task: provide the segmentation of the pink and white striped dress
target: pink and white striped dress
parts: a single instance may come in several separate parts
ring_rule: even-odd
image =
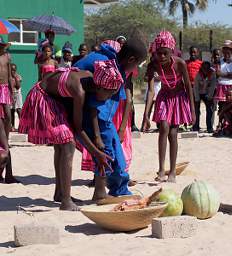
[[[179,82],[183,79],[181,75],[177,76],[174,68],[174,64],[175,60],[172,57],[172,64],[171,68],[172,70],[172,74],[164,74],[162,67],[161,68],[162,73],[160,77],[162,85],[167,85],[165,88],[162,86],[157,96],[155,105],[155,109],[153,117],[153,122],[159,123],[162,121],[167,121],[169,125],[173,125],[178,126],[182,124],[190,124],[192,121],[192,116],[190,106],[189,99],[185,90],[185,89],[181,90],[177,92],[173,92],[173,90]],[[171,89],[166,89],[168,87]]]
[[[72,126],[68,120],[68,114],[64,106],[57,99],[46,93],[38,81],[30,91],[23,106],[20,119],[19,128],[19,132],[28,134],[28,141],[34,144],[62,144],[75,141],[73,130]],[[62,73],[59,78],[58,91],[61,97],[72,97],[67,88],[67,80],[71,69],[61,68],[57,71]],[[78,69],[72,69],[73,70],[78,71]]]

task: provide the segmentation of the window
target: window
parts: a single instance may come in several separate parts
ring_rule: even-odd
[[[37,44],[38,38],[38,32],[36,31],[34,31],[29,28],[24,24],[23,23],[24,19],[9,19],[9,21],[17,27],[20,31],[21,32],[14,33],[10,33],[8,36],[8,40],[10,43],[18,45],[18,44],[31,45]]]

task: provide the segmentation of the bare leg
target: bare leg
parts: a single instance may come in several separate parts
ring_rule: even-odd
[[[2,119],[0,117],[0,145],[4,150],[5,148],[5,152],[3,151],[8,158],[8,150],[9,150],[8,146],[8,142],[7,137],[5,131],[4,123]],[[3,176],[3,172],[5,168],[7,161],[8,160],[4,158],[3,154],[1,154],[0,167],[0,182],[3,182],[4,181]]]
[[[59,172],[60,164],[61,154],[60,145],[54,145],[54,159],[55,175],[56,183],[54,197],[54,201],[59,202],[61,202],[62,195],[61,194],[60,176],[60,170]]]
[[[14,127],[15,129],[15,109],[12,108],[11,111],[11,121],[12,131]]]
[[[167,122],[166,121],[162,121],[160,122],[159,137],[158,141],[159,147],[158,145],[159,155],[159,168],[158,179],[161,181],[165,181],[165,161],[166,151],[167,143],[167,139],[169,132],[169,126]]]
[[[12,183],[19,183],[19,181],[18,180],[14,178],[12,171],[11,155],[9,150],[8,155],[8,160],[6,166],[5,182],[9,184]],[[9,135],[11,128],[11,113],[10,106],[8,105],[4,105],[5,116],[4,121],[5,134],[6,134],[7,142],[8,144]]]
[[[72,168],[73,158],[75,150],[75,147],[73,143],[66,143],[68,144],[64,144],[60,145],[60,169],[59,167],[60,175],[60,180],[62,199],[60,209],[61,210],[77,211],[79,210],[78,206],[74,203],[73,202],[70,195],[71,193],[71,186],[72,172]]]
[[[18,119],[20,119],[21,113],[21,109],[16,109],[17,115],[18,115]]]
[[[106,182],[106,177],[96,176],[95,177],[95,187],[94,194],[92,200],[96,201],[102,199],[106,198],[107,197],[106,188],[105,190]]]
[[[5,116],[4,121],[4,125],[7,138],[8,139],[9,139],[9,135],[11,128],[11,113],[10,106],[8,105],[4,105]]]
[[[178,147],[177,135],[178,133],[178,127],[171,127],[169,133],[168,137],[170,145],[170,170],[167,182],[175,182],[176,180],[176,163]]]
[[[20,183],[20,181],[19,181],[13,176],[12,172],[12,168],[11,155],[10,150],[8,153],[8,158],[6,166],[5,181],[5,183],[9,184],[14,183]]]

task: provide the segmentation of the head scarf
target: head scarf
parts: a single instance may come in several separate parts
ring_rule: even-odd
[[[113,48],[117,53],[121,50],[121,46],[117,41],[111,40],[106,40],[102,42],[106,44],[107,44]]]
[[[176,45],[176,42],[174,38],[170,32],[168,31],[161,31],[156,37],[150,47],[152,53],[156,52],[157,50],[158,49],[164,47],[164,48],[168,48],[172,50],[174,50]]]
[[[96,61],[94,65],[94,70],[93,78],[94,82],[97,86],[98,87],[110,90],[117,90],[120,88],[124,81],[120,72],[118,68],[114,59],[113,60],[101,61]]]

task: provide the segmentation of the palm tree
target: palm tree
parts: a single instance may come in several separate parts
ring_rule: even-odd
[[[170,15],[174,15],[175,14],[178,7],[181,6],[183,19],[183,26],[185,29],[188,25],[188,20],[189,14],[193,14],[194,13],[196,9],[204,10],[207,9],[209,0],[195,0],[195,2],[186,0],[160,0],[158,1],[164,5],[167,3],[169,4],[169,13]]]

